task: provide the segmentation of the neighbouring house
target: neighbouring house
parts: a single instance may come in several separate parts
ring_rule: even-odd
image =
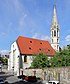
[[[37,54],[42,52],[43,53],[47,54],[47,55],[49,58],[54,56],[55,55],[55,51],[52,47],[50,43],[47,41],[41,40],[30,38],[25,37],[21,36],[19,36],[16,41],[11,44],[10,57],[9,55],[8,66],[8,70],[13,70],[17,75],[18,71],[20,75],[19,69],[20,70],[21,69],[29,68],[31,65],[33,58],[32,59],[33,55],[33,54]]]

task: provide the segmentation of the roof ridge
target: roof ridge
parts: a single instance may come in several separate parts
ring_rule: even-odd
[[[42,41],[50,42],[47,40],[45,40],[33,38],[23,36],[19,36],[17,39],[21,37],[24,38],[35,40]]]

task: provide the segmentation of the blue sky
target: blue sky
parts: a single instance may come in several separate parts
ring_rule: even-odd
[[[46,40],[50,40],[50,29],[52,21],[53,11],[54,0],[0,0],[0,50],[8,50],[10,49],[10,45],[16,40],[18,36],[23,36],[33,38],[41,39]],[[70,0],[57,0],[56,6],[57,10],[57,16],[60,28],[60,46],[63,47],[65,45],[70,44]]]

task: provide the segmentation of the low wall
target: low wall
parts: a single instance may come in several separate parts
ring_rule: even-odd
[[[36,75],[36,77],[39,77],[43,79],[44,81],[44,79],[48,81],[51,80],[56,80],[60,81],[60,84],[70,84],[70,67],[64,67],[60,68],[48,68],[43,70],[41,69],[27,69],[21,70],[21,75],[23,70],[23,74],[29,76],[30,76],[33,75],[31,76]]]

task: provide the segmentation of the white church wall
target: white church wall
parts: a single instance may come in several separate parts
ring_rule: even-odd
[[[11,45],[11,49],[9,59],[9,65],[7,66],[9,66],[8,70],[12,70],[16,72],[19,67],[19,60],[18,62],[19,58],[18,57],[20,54],[16,41]]]
[[[32,60],[33,56],[31,56],[27,55],[27,62],[24,62],[24,55],[22,56],[23,62],[23,69],[28,68],[30,67],[33,59]]]
[[[11,70],[15,72],[16,74],[19,73],[19,67],[20,69],[19,63],[20,65],[21,60],[19,60],[20,54],[17,43],[15,41],[11,46],[10,57],[9,55],[8,66],[8,70]],[[24,55],[21,55],[23,67],[23,69],[28,68],[31,66],[32,60],[32,56],[27,55],[27,63],[24,62]]]

